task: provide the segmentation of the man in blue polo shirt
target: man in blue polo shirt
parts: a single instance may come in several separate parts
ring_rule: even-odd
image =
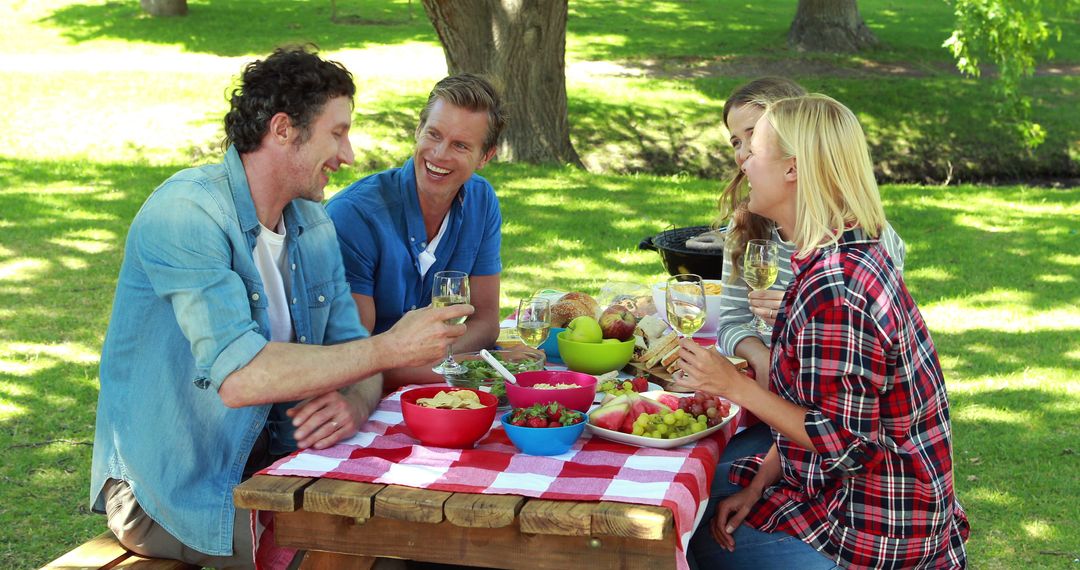
[[[404,165],[363,178],[339,193],[327,204],[327,210],[336,227],[346,273],[362,324],[375,335],[392,327],[407,311],[430,305],[434,274],[451,269],[469,274],[471,301],[476,310],[467,322],[467,332],[453,343],[454,351],[463,352],[492,346],[498,337],[500,272],[501,216],[493,186],[475,173],[495,155],[497,141],[505,124],[505,115],[498,94],[490,83],[476,75],[464,74],[446,77],[435,85],[420,116],[414,154]],[[384,372],[384,390],[392,390],[404,384],[442,381],[427,365]]]

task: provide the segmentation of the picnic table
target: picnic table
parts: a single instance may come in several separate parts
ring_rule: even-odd
[[[303,450],[281,460],[235,488],[234,503],[257,512],[253,522],[259,554],[268,560],[290,549],[308,550],[302,568],[369,568],[376,556],[497,568],[633,567],[686,568],[685,548],[703,510],[717,459],[739,424],[741,413],[711,437],[671,450],[633,447],[584,434],[568,455],[538,458],[517,453],[501,428],[496,426],[471,451],[426,447],[413,439],[400,418],[400,391],[385,398],[358,435],[326,450]],[[281,567],[269,562],[259,568]]]

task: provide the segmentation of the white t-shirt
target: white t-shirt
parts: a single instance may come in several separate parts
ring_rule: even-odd
[[[425,250],[421,252],[418,258],[421,280],[425,277],[427,272],[436,260],[434,254],[438,245],[448,226],[449,211],[443,220],[439,230],[434,238],[428,244]]]
[[[268,309],[271,331],[271,341],[284,342],[292,342],[294,334],[288,300],[291,292],[291,274],[288,267],[287,251],[285,246],[286,234],[283,218],[278,220],[276,232],[260,224],[261,230],[253,250],[254,261],[262,279],[267,297]]]

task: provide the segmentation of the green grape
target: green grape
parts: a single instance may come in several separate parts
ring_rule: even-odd
[[[639,436],[644,434],[644,429],[641,425],[637,424],[635,424],[632,431],[633,435],[637,435]]]
[[[673,413],[668,413],[663,415],[662,420],[665,424],[670,426],[674,424],[676,419]]]

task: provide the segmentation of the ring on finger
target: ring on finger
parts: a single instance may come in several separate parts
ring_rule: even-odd
[[[338,422],[333,420],[331,420],[330,423],[335,429],[339,428],[340,426]]]

